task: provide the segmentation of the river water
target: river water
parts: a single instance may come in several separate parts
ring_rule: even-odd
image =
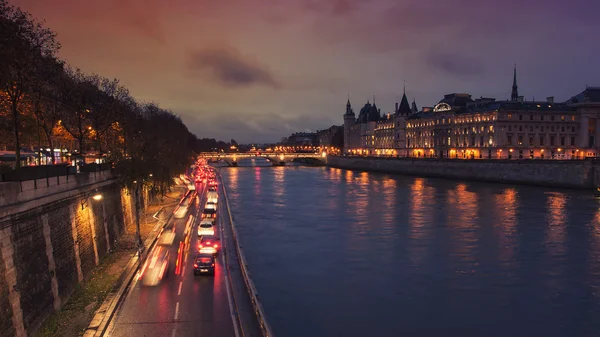
[[[600,336],[600,203],[587,192],[368,173],[321,167],[269,167],[221,168],[241,242],[268,319],[277,337],[336,336],[354,337],[385,336]],[[246,165],[264,165],[250,160]]]

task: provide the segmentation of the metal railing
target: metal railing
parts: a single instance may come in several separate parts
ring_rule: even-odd
[[[273,333],[268,323],[261,303],[258,297],[258,293],[251,278],[247,269],[247,262],[239,244],[237,232],[234,223],[230,208],[225,185],[222,184],[223,193],[227,207],[227,211],[232,231],[236,251],[240,264],[241,270],[248,293],[262,332],[264,337],[274,337]],[[221,181],[223,181],[220,172],[216,171]]]

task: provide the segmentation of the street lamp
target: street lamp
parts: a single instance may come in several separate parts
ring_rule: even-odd
[[[93,191],[90,191],[85,193],[83,200],[82,202],[81,200],[81,209],[83,210],[85,209],[85,205],[87,204],[90,197],[92,197],[93,200],[98,201],[102,199],[102,194],[98,193],[97,189]]]

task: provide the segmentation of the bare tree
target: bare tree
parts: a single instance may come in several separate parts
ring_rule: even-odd
[[[38,77],[42,64],[38,59],[52,56],[57,52],[60,46],[55,40],[56,34],[32,18],[30,14],[8,4],[6,0],[0,0],[0,61],[2,77],[1,82],[13,121],[15,153],[16,157],[15,168],[19,168],[21,156],[20,126],[21,104],[24,97]]]
[[[128,90],[119,84],[119,80],[115,79],[110,80],[106,78],[93,76],[93,81],[98,87],[98,91],[91,103],[92,107],[88,117],[100,155],[103,154],[102,142],[106,140],[106,135],[109,129],[117,119],[118,110],[122,107],[122,103],[129,95]]]
[[[33,105],[33,112],[37,122],[38,127],[41,128],[46,138],[47,143],[51,151],[52,165],[56,162],[55,157],[53,139],[55,127],[60,119],[58,106],[60,103],[54,96],[56,80],[63,72],[63,63],[56,60],[52,57],[41,58],[39,75],[36,80],[32,83],[30,94],[28,96]]]
[[[62,121],[62,125],[69,134],[78,141],[80,155],[84,153],[84,142],[88,137],[92,128],[87,118],[91,111],[90,109],[98,90],[93,78],[85,74],[79,69],[69,70],[69,75],[73,81],[69,84],[74,86],[69,96],[69,103],[65,105],[61,112]]]

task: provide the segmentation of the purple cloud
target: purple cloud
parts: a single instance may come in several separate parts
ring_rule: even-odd
[[[433,50],[428,53],[425,59],[427,65],[429,65],[452,76],[477,76],[483,74],[483,66],[478,60],[462,55],[453,53],[443,52]]]
[[[187,69],[195,73],[208,73],[218,82],[223,86],[232,87],[248,87],[254,85],[262,85],[278,89],[280,85],[266,67],[262,65],[253,57],[244,55],[238,50],[232,47],[219,45],[188,52],[187,59]]]

